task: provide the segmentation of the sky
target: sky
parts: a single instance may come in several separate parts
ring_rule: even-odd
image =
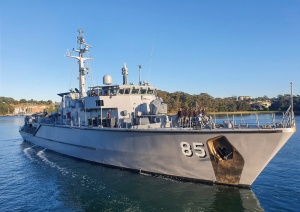
[[[25,0],[0,0],[0,96],[11,97],[18,100],[25,99],[61,101],[58,94],[78,87],[78,65],[75,59],[66,57],[66,52],[77,47],[76,43],[77,29],[83,29],[86,42],[92,46],[88,55],[94,59],[86,63],[90,70],[87,79],[87,86],[102,85],[102,79],[105,74],[112,75],[113,84],[122,84],[121,68],[125,62],[129,70],[128,81],[138,84],[138,65],[142,65],[141,78],[162,90],[169,92],[180,91],[191,94],[207,93],[215,98],[220,97],[242,96],[261,97],[266,95],[270,98],[290,93],[290,82],[293,81],[293,94],[300,95],[300,0],[253,0],[249,1],[235,0],[91,0]]]

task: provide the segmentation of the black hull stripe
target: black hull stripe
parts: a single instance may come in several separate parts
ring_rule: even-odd
[[[86,146],[74,144],[63,142],[50,139],[44,138],[37,136],[35,136],[31,134],[27,133],[27,134],[37,138],[53,142],[64,144],[66,145],[78,147],[92,150],[97,150],[97,148]],[[25,131],[24,133],[26,133]]]

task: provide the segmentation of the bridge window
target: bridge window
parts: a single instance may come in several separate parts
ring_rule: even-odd
[[[111,95],[116,95],[117,93],[117,88],[112,88],[111,91]]]
[[[124,94],[124,89],[119,89],[119,94]]]
[[[140,91],[141,94],[146,94],[147,90],[145,89],[141,89],[141,93]]]
[[[104,96],[109,95],[109,92],[107,88],[106,88],[102,90],[102,95],[106,95]]]
[[[126,88],[125,90],[125,94],[130,94],[130,88]]]
[[[139,93],[139,89],[137,88],[133,88],[132,90],[132,94],[138,94]]]
[[[147,94],[153,94],[154,92],[154,90],[150,89],[147,91]]]
[[[103,100],[97,100],[95,101],[96,105],[97,106],[104,106],[104,104]]]

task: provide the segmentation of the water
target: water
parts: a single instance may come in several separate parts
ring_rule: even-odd
[[[200,183],[185,182],[157,176],[151,176],[107,167],[79,160],[46,150],[22,141],[17,129],[23,124],[23,117],[0,117],[0,211],[7,211],[298,211],[300,207],[300,131],[299,129],[269,164],[257,179],[250,189],[241,189],[232,187],[200,184]],[[296,116],[297,126],[300,126],[300,116]]]

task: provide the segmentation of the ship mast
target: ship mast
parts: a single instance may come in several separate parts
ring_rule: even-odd
[[[85,86],[85,76],[88,70],[89,69],[85,67],[85,60],[91,60],[92,58],[93,57],[85,58],[83,54],[89,52],[88,49],[93,46],[91,46],[86,43],[83,35],[83,30],[79,29],[78,31],[79,35],[77,37],[77,42],[79,45],[79,49],[73,49],[73,51],[78,52],[78,56],[76,56],[70,55],[72,54],[68,52],[67,55],[69,57],[74,58],[78,60],[79,68],[79,93],[81,98],[85,97],[87,96]]]

